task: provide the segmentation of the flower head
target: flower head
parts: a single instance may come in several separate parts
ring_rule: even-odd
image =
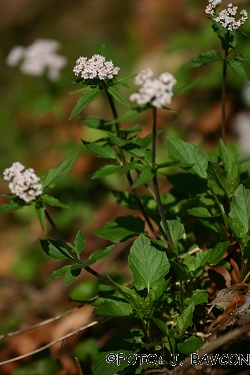
[[[37,39],[33,44],[26,48],[19,46],[15,46],[10,52],[8,56],[6,62],[8,66],[14,67],[18,65],[22,61],[20,66],[20,70],[25,74],[33,76],[40,76],[44,74],[47,69],[48,73],[49,80],[55,81],[60,78],[59,72],[66,64],[68,60],[64,57],[56,54],[56,50],[60,47],[60,43],[55,40]]]
[[[81,57],[76,61],[76,65],[73,70],[73,71],[78,77],[79,73],[83,79],[94,79],[96,78],[102,80],[109,80],[113,79],[115,75],[117,75],[120,68],[118,67],[114,67],[113,61],[106,61],[105,57],[97,54],[94,54],[89,60],[85,57]]]
[[[135,77],[135,84],[142,86],[137,92],[130,95],[130,100],[140,105],[150,104],[156,108],[160,108],[166,105],[171,103],[172,98],[173,94],[173,87],[177,82],[173,75],[167,72],[163,73],[156,79],[151,79],[153,73],[151,69],[143,70]]]
[[[38,183],[40,179],[35,173],[33,168],[26,169],[20,162],[14,162],[11,167],[4,170],[3,174],[5,180],[10,181],[9,186],[11,193],[15,194],[26,202],[29,202],[36,199],[40,195],[42,194],[42,185]]]
[[[206,8],[205,12],[214,16],[213,20],[219,23],[221,23],[222,27],[223,27],[229,30],[229,31],[238,29],[248,18],[248,15],[246,10],[242,10],[240,13],[241,17],[239,20],[236,20],[235,17],[237,13],[238,7],[232,5],[234,4],[230,3],[226,6],[229,8],[223,10],[217,13],[217,9],[222,1],[220,0],[209,0],[209,4]]]

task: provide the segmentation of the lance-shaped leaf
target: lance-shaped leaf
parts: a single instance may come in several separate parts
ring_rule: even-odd
[[[182,238],[185,231],[183,224],[180,222],[180,218],[172,214],[166,214],[167,224],[175,249],[178,249],[178,241]],[[165,239],[168,240],[162,221],[161,221],[160,225],[161,231],[164,235]]]
[[[226,172],[227,172],[234,176],[238,179],[239,183],[238,182],[238,186],[240,182],[240,176],[239,178],[240,173],[240,169],[239,164],[236,158],[231,155],[228,151],[223,141],[224,140],[220,140],[220,144],[219,153],[220,157],[224,164]]]
[[[80,259],[80,255],[83,250],[85,246],[86,242],[85,238],[82,232],[82,231],[79,230],[77,234],[74,242],[73,249],[77,255],[78,259]]]
[[[100,178],[109,176],[119,171],[121,171],[122,166],[108,165],[104,165],[106,166],[102,167],[93,174],[92,179]]]
[[[113,242],[123,242],[130,238],[140,234],[144,231],[144,221],[140,218],[129,215],[124,217],[118,217],[113,221],[109,221],[103,226],[97,229],[93,234],[102,238],[109,240]]]
[[[130,105],[123,99],[115,88],[110,86],[108,89],[108,92],[112,95],[114,99],[118,101],[122,104],[128,107],[130,107]]]
[[[184,169],[187,169],[189,172],[197,174],[202,178],[206,178],[207,174],[206,172],[208,160],[206,152],[191,144],[178,139],[167,138],[167,142],[168,154],[171,160],[175,161],[179,161],[179,166]]]
[[[239,185],[239,176],[232,175],[231,173],[225,171],[223,168],[216,164],[211,162],[208,162],[208,166],[207,171],[208,176],[211,180],[215,181],[218,186],[222,188],[228,197],[229,198],[231,198]]]
[[[78,153],[75,153],[74,155],[68,158],[57,166],[58,167],[49,170],[46,175],[41,178],[41,183],[43,187],[44,190],[48,187],[53,187],[57,181],[63,177],[70,171]]]
[[[112,124],[107,124],[108,122],[109,121],[97,118],[81,118],[81,120],[84,124],[85,125],[91,128],[97,129],[109,132],[113,132],[114,130],[114,125]]]
[[[187,210],[187,213],[192,216],[204,218],[208,218],[215,217],[211,215],[207,208],[203,207],[194,207],[192,208]]]
[[[7,203],[3,204],[0,208],[0,213],[6,213],[10,212],[15,211],[24,207],[24,205],[19,202],[12,199],[12,200]]]
[[[250,83],[249,78],[248,78],[246,73],[241,63],[242,62],[237,61],[232,58],[227,61],[228,63],[237,75],[245,82],[249,84]]]
[[[194,310],[194,305],[192,302],[183,312],[177,319],[177,322],[176,329],[180,334],[182,337],[188,327],[192,325],[192,321]]]
[[[47,280],[47,282],[53,279],[57,278],[61,278],[65,276],[65,285],[67,286],[77,278],[81,272],[82,269],[81,265],[65,265],[57,270],[53,271]]]
[[[72,260],[73,258],[72,257],[59,241],[49,240],[40,240],[40,241],[42,248],[47,255],[53,259],[60,261],[61,260],[70,259]],[[67,245],[71,246],[73,245],[69,244]]]
[[[130,250],[129,261],[129,266],[131,270],[133,275],[134,283],[136,289],[141,290],[145,288],[148,290],[159,283],[163,282],[165,275],[169,272],[170,264],[165,252],[160,251],[151,245],[151,241],[145,236],[142,233],[134,243]]]
[[[210,63],[221,60],[223,60],[223,58],[219,52],[215,50],[211,50],[193,59],[192,58],[192,62],[188,64],[188,67],[196,67]]]
[[[103,249],[93,253],[90,255],[87,262],[83,264],[84,269],[85,268],[89,266],[99,260],[104,258],[110,254],[113,250],[114,249],[114,245],[109,245],[111,246],[106,247]]]
[[[241,224],[246,232],[248,232],[250,228],[250,190],[245,188],[242,184],[236,190],[232,199],[231,209],[229,215],[229,216],[232,220],[237,222]]]
[[[114,301],[116,300],[112,301],[106,301],[102,303],[96,308],[93,311],[94,314],[105,316],[114,317],[127,317],[132,316],[133,312],[131,305],[127,302],[119,301]]]
[[[96,100],[98,96],[99,91],[100,91],[98,87],[92,88],[90,87],[89,89],[84,92],[83,96],[82,96],[77,100],[77,104],[76,105],[73,109],[69,118],[70,120],[77,116],[78,114],[92,102]]]
[[[220,242],[213,248],[197,254],[196,257],[187,254],[184,259],[183,262],[188,268],[188,272],[198,271],[203,267],[209,264],[215,265],[219,263],[226,251],[228,246],[228,242]]]
[[[137,180],[133,183],[132,188],[136,188],[145,184],[152,180],[155,174],[155,173],[152,168],[148,166],[149,167],[145,167],[140,174]]]
[[[90,143],[83,140],[82,141],[83,143],[88,150],[96,155],[101,158],[107,158],[115,160],[117,159],[117,155],[115,151],[109,146],[100,146],[94,143]]]
[[[70,207],[62,203],[57,199],[49,195],[45,194],[44,193],[41,197],[41,200],[46,203],[50,205],[51,206],[65,208],[67,208]]]

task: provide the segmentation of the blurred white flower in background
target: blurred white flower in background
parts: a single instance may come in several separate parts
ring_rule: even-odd
[[[232,124],[233,130],[239,142],[241,149],[241,150],[245,155],[249,156],[250,154],[250,99],[250,84],[245,84],[242,89],[242,98],[247,108],[245,110],[238,113],[234,116],[232,120]]]
[[[41,76],[47,72],[49,80],[55,81],[60,78],[60,70],[65,66],[67,62],[67,58],[59,55],[55,52],[60,48],[61,44],[57,40],[42,39],[37,39],[33,44],[27,47],[16,46],[12,49],[7,57],[6,62],[8,66],[15,67],[20,64],[20,69],[24,74],[34,76]]]
[[[165,72],[160,75],[157,79],[152,79],[153,72],[150,68],[146,70],[142,70],[135,78],[135,85],[141,86],[138,91],[130,95],[130,101],[135,102],[139,105],[151,104],[153,106],[157,108],[162,108],[167,104],[171,104],[173,93],[173,87],[177,81],[171,73]]]

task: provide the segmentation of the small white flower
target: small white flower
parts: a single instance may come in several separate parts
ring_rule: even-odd
[[[22,62],[20,66],[20,70],[25,74],[33,76],[40,76],[44,74],[47,70],[49,79],[56,82],[60,77],[60,70],[67,64],[67,59],[64,57],[56,54],[57,49],[60,47],[60,43],[55,40],[37,39],[33,44],[26,48],[19,46],[14,47],[10,52],[6,60],[7,65],[12,66],[17,66],[22,59]]]
[[[236,20],[235,17],[237,14],[238,6],[233,6],[232,2],[227,5],[227,9],[223,9],[222,11],[218,12],[216,11],[219,6],[221,2],[221,0],[209,0],[209,4],[206,8],[205,12],[214,16],[213,20],[219,23],[225,28],[229,30],[229,31],[238,29],[248,18],[248,15],[245,9],[240,12],[241,18],[238,20]]]
[[[113,61],[106,61],[104,56],[99,55],[95,53],[89,60],[85,57],[81,57],[76,61],[76,65],[73,70],[73,71],[78,77],[79,73],[84,80],[90,79],[94,79],[96,78],[102,80],[109,80],[114,78],[119,72],[120,68],[114,66]]]
[[[36,199],[39,195],[43,194],[42,193],[42,186],[43,185],[39,184],[40,179],[35,173],[34,169],[30,168],[25,170],[25,168],[20,162],[15,162],[11,167],[4,170],[3,174],[5,180],[10,181],[9,186],[11,193],[15,194],[26,202],[29,202]]]
[[[172,74],[167,72],[163,73],[156,79],[151,79],[153,72],[150,68],[146,70],[142,70],[135,78],[135,84],[141,86],[137,92],[130,95],[130,100],[137,103],[139,105],[151,104],[153,107],[160,108],[171,103],[173,94],[173,87],[176,83],[176,80]]]

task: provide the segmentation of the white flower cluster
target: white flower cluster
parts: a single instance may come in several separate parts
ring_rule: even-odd
[[[3,174],[5,180],[10,181],[9,186],[11,193],[15,194],[26,202],[29,202],[36,199],[40,195],[42,194],[42,185],[38,183],[40,179],[35,173],[34,169],[30,168],[25,170],[25,167],[19,162],[14,162],[11,167],[4,170]]]
[[[114,65],[112,61],[106,61],[105,57],[97,54],[94,54],[89,60],[85,57],[81,57],[76,61],[76,65],[73,70],[73,71],[77,77],[80,73],[83,79],[92,79],[97,78],[101,80],[111,79],[116,75],[117,75],[120,68],[118,67],[114,67]]]
[[[223,0],[209,0],[209,4],[206,8],[205,12],[212,15],[212,16],[216,15],[216,16],[213,20],[219,23],[225,28],[227,28],[229,31],[238,29],[248,18],[248,15],[246,10],[242,10],[240,13],[241,17],[240,19],[236,21],[235,17],[237,13],[238,7],[232,5],[234,4],[230,3],[227,5],[228,9],[223,9],[220,13],[216,14],[216,10],[222,1]]]
[[[64,57],[56,54],[57,49],[60,47],[60,43],[55,40],[37,39],[33,44],[26,48],[19,46],[15,46],[10,52],[7,58],[6,62],[9,66],[13,67],[18,66],[21,60],[20,70],[25,74],[33,76],[42,76],[47,70],[49,79],[56,82],[60,77],[60,70],[67,64],[67,59]]]
[[[150,104],[156,108],[160,108],[166,105],[171,103],[172,98],[173,94],[173,87],[177,82],[173,75],[167,72],[163,73],[156,79],[151,79],[153,72],[150,68],[146,70],[142,70],[135,78],[135,84],[141,86],[138,92],[131,94],[129,99],[134,102],[140,105]]]

